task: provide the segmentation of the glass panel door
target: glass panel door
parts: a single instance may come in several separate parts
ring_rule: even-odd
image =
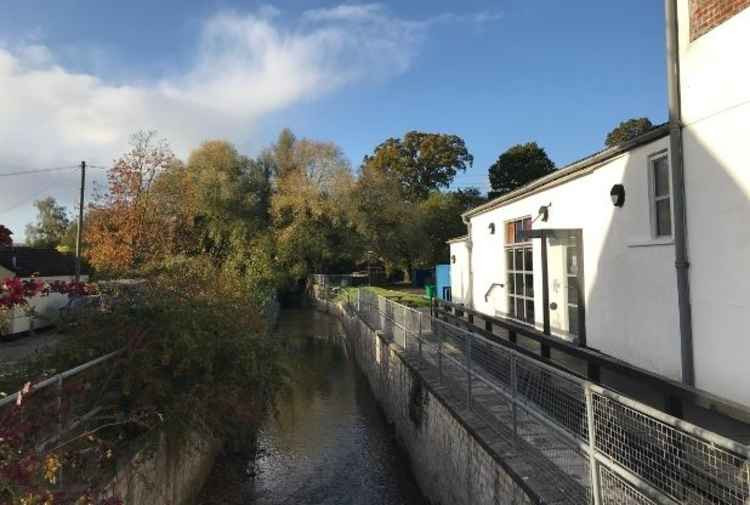
[[[583,277],[580,232],[576,231],[561,231],[548,230],[543,239],[546,246],[546,276],[548,301],[547,305],[550,333],[568,339],[577,340],[582,336],[583,314]]]

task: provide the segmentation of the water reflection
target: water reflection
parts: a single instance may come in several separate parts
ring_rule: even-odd
[[[230,486],[233,499],[224,497],[221,503],[270,504],[425,504],[403,458],[363,376],[357,370],[338,341],[343,331],[336,319],[314,311],[296,310],[283,313],[277,335],[285,340],[290,378],[289,387],[278,397],[278,414],[266,422],[258,436],[256,458],[248,465],[246,477]]]

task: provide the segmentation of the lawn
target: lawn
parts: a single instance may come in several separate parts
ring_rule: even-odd
[[[430,308],[430,300],[422,294],[418,294],[412,288],[408,291],[403,291],[372,286],[374,287],[364,287],[361,289],[366,289],[393,301],[412,307],[421,307]],[[338,302],[345,301],[348,293],[351,293],[351,297],[355,300],[357,287],[348,287],[340,289],[333,301]]]

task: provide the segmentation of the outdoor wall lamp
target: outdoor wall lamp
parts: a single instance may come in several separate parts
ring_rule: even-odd
[[[452,263],[456,263],[456,256],[454,255],[452,255],[451,258]]]
[[[610,194],[613,205],[617,207],[623,207],[625,202],[625,187],[621,184],[614,184],[611,189]]]
[[[541,221],[546,222],[548,221],[549,215],[549,209],[550,205],[544,205],[539,208],[538,215],[541,219]]]
[[[489,226],[490,234],[495,234],[495,223],[490,223]]]

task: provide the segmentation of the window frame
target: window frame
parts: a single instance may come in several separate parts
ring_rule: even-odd
[[[674,231],[673,199],[672,186],[672,177],[670,159],[668,150],[667,149],[651,154],[648,158],[648,178],[651,238],[658,240],[669,239],[673,237]],[[656,196],[656,177],[655,162],[662,159],[666,159],[667,175],[667,194]],[[670,234],[659,234],[658,221],[657,203],[668,199],[669,205],[669,222]]]
[[[534,271],[533,244],[530,236],[526,236],[524,241],[517,241],[518,236],[516,224],[521,223],[522,229],[525,222],[529,225],[528,231],[524,228],[522,232],[531,231],[533,221],[530,215],[504,221],[505,234],[503,246],[503,256],[505,264],[508,308],[506,313],[510,319],[534,327],[536,323],[536,312],[534,286]],[[531,296],[527,295],[526,280],[527,275],[531,275],[532,289]],[[523,306],[523,317],[519,317],[516,311],[516,301],[521,301]],[[523,280],[523,289],[519,292],[515,281],[516,275],[520,275]],[[520,271],[515,265],[515,256],[519,251],[523,267]],[[526,254],[528,250],[532,259],[531,271],[526,268]],[[533,311],[532,320],[528,319],[527,303],[532,303]],[[508,255],[509,251],[513,259],[513,265],[508,265]],[[509,280],[511,274],[514,278],[512,291]],[[512,236],[513,241],[509,240]]]

